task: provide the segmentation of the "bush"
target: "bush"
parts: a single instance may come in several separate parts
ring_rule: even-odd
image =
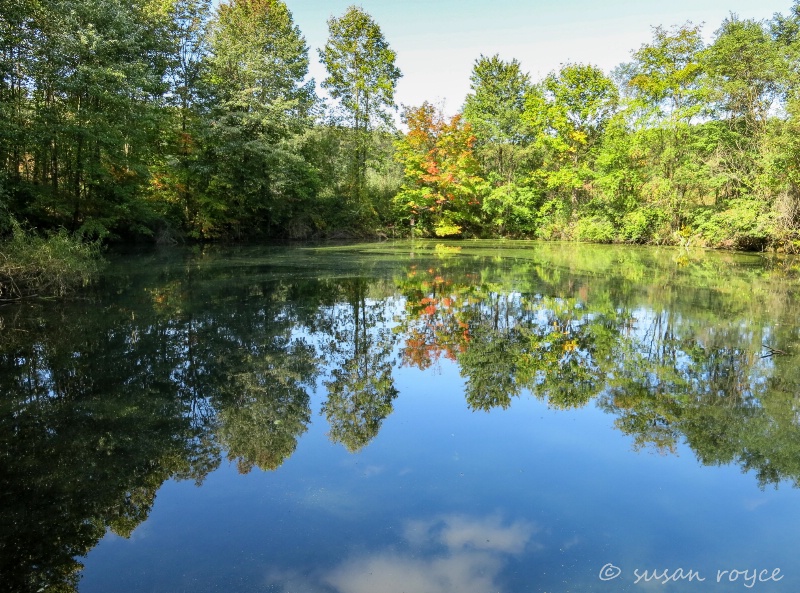
[[[774,234],[775,224],[772,215],[765,204],[761,201],[744,198],[728,201],[727,208],[723,210],[703,209],[697,211],[694,218],[694,224],[704,240],[714,247],[721,247],[737,249],[754,250],[763,249],[768,243],[770,236]]]
[[[54,296],[63,296],[76,289],[87,285],[99,272],[103,264],[100,242],[84,242],[73,236],[63,229],[44,238],[31,231],[23,229],[20,224],[11,220],[12,231],[10,239],[0,245],[0,300],[14,300],[31,296],[49,297]]]
[[[543,240],[562,240],[570,238],[569,219],[569,210],[562,200],[555,199],[550,199],[543,204],[539,209],[537,213],[537,220],[536,237]]]
[[[626,242],[635,243],[645,243],[653,238],[657,228],[665,223],[667,218],[665,214],[659,210],[646,207],[629,212],[623,217],[620,232],[620,238]]]
[[[615,230],[613,225],[608,219],[598,216],[581,219],[577,223],[575,232],[576,238],[580,241],[602,243],[612,243],[615,237]]]

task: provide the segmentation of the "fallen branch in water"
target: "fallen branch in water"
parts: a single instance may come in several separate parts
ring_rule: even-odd
[[[779,349],[773,348],[765,344],[762,344],[762,347],[770,351],[769,353],[761,356],[760,358],[767,358],[776,355],[787,355],[788,353],[784,351]]]

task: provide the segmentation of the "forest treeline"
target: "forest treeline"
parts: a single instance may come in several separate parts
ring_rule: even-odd
[[[631,59],[608,74],[591,65],[570,63],[534,82],[516,59],[480,55],[474,62],[470,90],[459,113],[451,117],[431,102],[401,109],[402,131],[395,128],[396,55],[373,18],[358,6],[328,20],[329,41],[316,52],[327,73],[321,85],[329,97],[322,101],[308,75],[309,49],[286,4],[278,0],[227,0],[214,7],[209,0],[10,0],[0,5],[0,233],[12,235],[12,228],[67,229],[86,239],[155,241],[273,239],[355,236],[511,237],[633,243],[688,244],[744,249],[800,250],[800,3],[764,22],[728,16],[707,43],[698,24],[653,28],[652,38],[631,53]]]

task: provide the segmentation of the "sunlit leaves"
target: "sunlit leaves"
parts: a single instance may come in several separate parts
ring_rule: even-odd
[[[645,44],[632,54],[632,61],[619,67],[617,74],[623,85],[623,90],[634,99],[634,108],[646,122],[660,123],[663,119],[688,122],[699,113],[702,106],[702,94],[701,77],[703,70],[700,60],[705,45],[703,41],[701,27],[688,22],[682,26],[669,29],[658,26],[653,28],[653,39],[649,44]]]
[[[460,114],[448,119],[436,108],[427,102],[418,107],[405,109],[404,121],[408,127],[408,133],[397,142],[397,159],[404,165],[405,177],[403,186],[394,200],[404,217],[424,234],[457,235],[469,229],[479,209],[484,183],[480,175],[480,167],[473,149],[475,139],[470,125],[464,122]]]

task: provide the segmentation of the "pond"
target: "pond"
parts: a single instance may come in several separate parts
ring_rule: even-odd
[[[7,591],[365,593],[669,592],[800,591],[800,388],[800,265],[795,260],[770,256],[666,249],[509,242],[405,242],[316,248],[186,248],[114,257],[101,283],[75,301],[0,307],[0,481],[0,582]]]

